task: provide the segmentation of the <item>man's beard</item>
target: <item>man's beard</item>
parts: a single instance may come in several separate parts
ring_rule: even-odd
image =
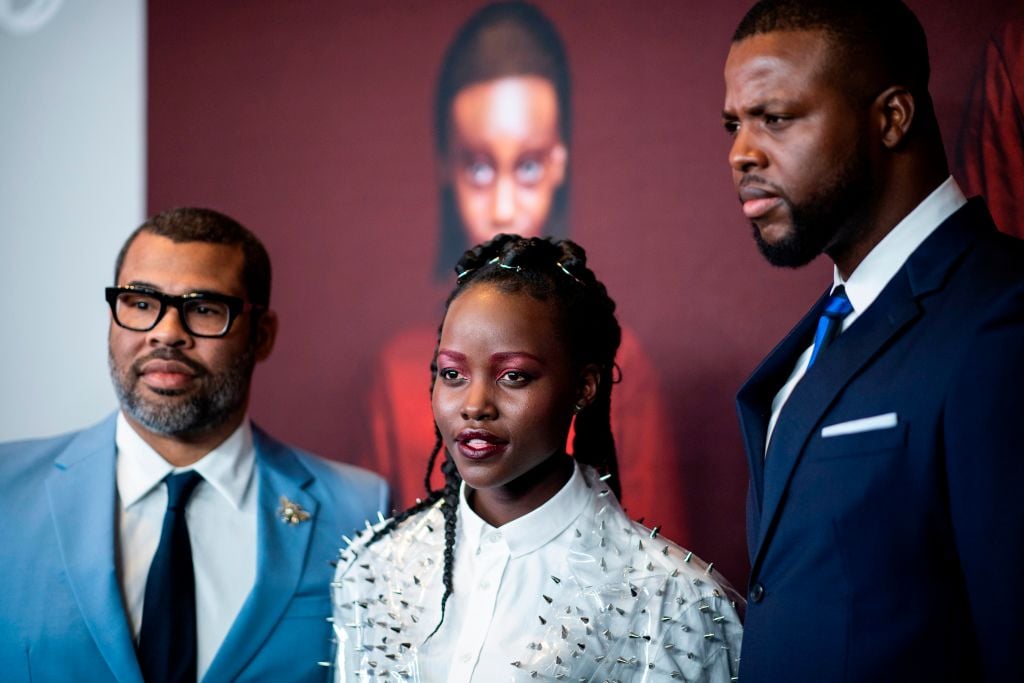
[[[862,222],[869,209],[871,191],[870,168],[865,145],[860,143],[835,173],[817,192],[798,205],[783,198],[789,208],[792,227],[790,235],[773,245],[764,240],[757,226],[752,224],[754,238],[763,256],[774,266],[796,268],[804,266],[837,242],[837,238],[846,243],[865,227]]]
[[[179,436],[199,433],[219,427],[232,417],[246,402],[251,376],[255,363],[254,348],[250,345],[221,373],[212,373],[202,365],[173,349],[159,349],[126,368],[119,368],[112,354],[108,350],[108,362],[116,395],[123,411],[148,430],[164,435]],[[143,364],[154,359],[181,362],[196,372],[199,388],[194,394],[179,401],[157,402],[145,397],[138,383]],[[164,390],[146,389],[170,398],[183,393],[176,390]]]

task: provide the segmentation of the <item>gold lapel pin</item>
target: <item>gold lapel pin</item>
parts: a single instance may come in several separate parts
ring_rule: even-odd
[[[291,501],[286,496],[280,496],[280,506],[277,513],[282,521],[293,526],[310,519],[310,513],[303,509],[301,505]]]

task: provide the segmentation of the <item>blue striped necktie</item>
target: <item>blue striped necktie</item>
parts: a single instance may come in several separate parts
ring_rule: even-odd
[[[829,345],[838,334],[841,329],[844,318],[854,310],[846,294],[844,286],[840,285],[832,293],[819,320],[815,335],[811,357],[808,365],[808,369],[814,364],[821,351]]]

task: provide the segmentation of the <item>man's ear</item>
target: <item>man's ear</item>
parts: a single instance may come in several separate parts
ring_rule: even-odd
[[[875,105],[878,115],[877,119],[879,123],[880,140],[886,148],[893,149],[899,146],[906,137],[910,130],[914,120],[916,103],[912,94],[905,88],[901,86],[892,86],[881,93],[875,100]]]
[[[602,378],[598,365],[594,364],[588,364],[581,370],[576,398],[576,405],[582,408],[590,404],[595,398]]]
[[[269,309],[262,312],[257,318],[254,342],[255,350],[255,356],[257,361],[263,361],[268,357],[273,349],[278,328],[278,318],[276,314],[273,310]]]

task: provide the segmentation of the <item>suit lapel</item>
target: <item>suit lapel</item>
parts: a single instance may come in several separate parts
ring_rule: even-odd
[[[738,413],[755,495],[755,503],[760,514],[763,504],[765,439],[771,414],[771,404],[774,397],[791,373],[797,357],[811,343],[818,320],[828,298],[828,289],[804,317],[755,370],[737,394]]]
[[[920,310],[910,289],[905,271],[900,271],[868,310],[834,341],[828,350],[797,384],[782,410],[765,457],[763,506],[756,547],[761,548],[804,447],[822,418],[847,384],[896,334],[918,316]]]
[[[83,619],[101,654],[118,681],[143,683],[127,618],[116,568],[116,510],[118,503],[116,484],[116,449],[114,436],[115,420],[113,416],[99,425],[79,434],[57,459],[55,469],[46,482],[47,495],[67,576]]]
[[[982,202],[972,200],[936,229],[911,256],[868,309],[832,343],[828,351],[797,384],[782,410],[764,461],[762,502],[752,570],[756,573],[765,545],[794,470],[807,443],[823,417],[849,382],[899,334],[921,315],[920,298],[941,288],[954,264],[978,237],[980,227],[994,229]],[[822,301],[815,307],[764,364],[773,367],[779,363],[788,373],[780,380],[773,374],[770,385],[776,392],[814,334],[804,328],[816,321]],[[763,389],[759,396],[762,407],[765,394],[769,411],[772,394]],[[763,451],[748,454],[752,461]],[[750,442],[758,442],[748,436],[748,451]],[[763,433],[759,442],[763,449]]]
[[[282,617],[300,584],[315,526],[319,503],[307,489],[314,478],[291,451],[254,427],[254,441],[258,476],[258,528],[257,569],[255,583],[203,680],[234,680],[261,648]],[[278,513],[282,496],[301,506],[311,517],[306,523],[290,524],[282,521]]]

